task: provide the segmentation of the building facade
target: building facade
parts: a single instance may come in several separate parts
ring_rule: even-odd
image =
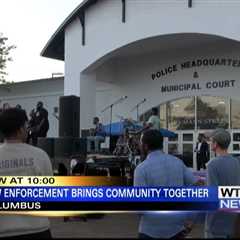
[[[240,99],[239,95],[240,81],[240,37],[239,18],[240,2],[232,0],[195,0],[189,1],[175,0],[85,0],[74,10],[54,34],[42,51],[42,56],[65,61],[65,72],[64,95],[76,95],[81,97],[80,118],[81,129],[92,127],[92,118],[97,114],[105,124],[110,121],[110,111],[101,112],[107,106],[123,96],[128,96],[125,100],[113,107],[113,120],[118,121],[121,117],[137,119],[137,111],[131,111],[136,104],[146,99],[139,109],[139,117],[143,120],[147,119],[149,111],[152,107],[159,107],[162,126],[175,131],[179,136],[174,139],[166,139],[164,148],[166,152],[173,153],[177,152],[188,156],[190,165],[196,167],[196,158],[193,151],[195,146],[198,134],[220,127],[226,128],[231,132],[233,141],[229,151],[236,153],[240,153]]]

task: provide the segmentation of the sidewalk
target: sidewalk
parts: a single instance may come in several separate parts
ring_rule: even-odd
[[[107,214],[104,218],[100,219],[89,219],[85,222],[80,220],[76,221],[64,222],[63,218],[59,218],[51,219],[51,226],[52,234],[54,238],[98,238],[102,239],[111,238],[138,238],[138,216],[135,214]],[[198,223],[194,228],[189,238],[199,238],[203,237],[203,229],[202,231],[203,225]]]

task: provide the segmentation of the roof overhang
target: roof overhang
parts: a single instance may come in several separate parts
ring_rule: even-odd
[[[52,36],[47,43],[41,52],[41,56],[50,58],[58,60],[64,60],[64,49],[65,31],[66,27],[74,20],[79,16],[84,13],[87,8],[92,5],[96,3],[98,0],[84,0],[66,19]]]

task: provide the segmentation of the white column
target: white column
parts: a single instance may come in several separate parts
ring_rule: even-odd
[[[81,73],[80,76],[80,129],[88,129],[93,127],[93,119],[96,115],[96,75],[95,73],[91,74],[85,74]]]

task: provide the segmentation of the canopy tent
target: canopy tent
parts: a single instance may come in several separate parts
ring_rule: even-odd
[[[138,124],[128,121],[121,121],[119,122],[115,122],[110,125],[111,124],[108,124],[104,126],[104,130],[107,137],[108,136],[110,135],[110,127],[111,125],[111,135],[114,136],[119,136],[124,134],[124,130],[127,129],[130,131],[137,131],[142,129],[142,125]]]
[[[124,129],[128,128],[131,131],[138,131],[142,129],[144,127],[140,124],[128,121],[121,121],[119,122],[115,122],[110,125],[110,124],[104,125],[104,129],[106,136],[110,136],[110,127],[111,125],[111,136],[119,136],[124,134]],[[163,136],[164,137],[168,137],[168,138],[172,137],[176,137],[176,134],[173,132],[167,129],[161,128],[160,131]]]

